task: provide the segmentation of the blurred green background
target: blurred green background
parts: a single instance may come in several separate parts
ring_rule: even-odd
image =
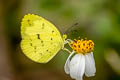
[[[88,39],[92,39],[94,41],[95,45],[94,54],[96,65],[96,67],[97,71],[95,76],[93,77],[88,78],[84,76],[84,80],[120,80],[120,0],[0,0],[0,80],[72,80],[69,75],[65,74],[64,69],[64,64],[69,54],[65,51],[61,50],[50,62],[46,64],[42,64],[36,63],[28,59],[22,52],[20,47],[20,43],[21,39],[20,30],[21,20],[25,14],[30,13],[36,14],[45,18],[55,24],[62,34],[64,33],[69,29],[67,33],[69,38],[73,39],[78,37],[79,36],[85,38],[83,37],[88,37]],[[77,22],[80,25],[76,25],[72,27],[71,26]]]

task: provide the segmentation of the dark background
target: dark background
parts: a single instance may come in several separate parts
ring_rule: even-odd
[[[79,36],[85,38],[83,37],[88,37],[88,39],[92,39],[94,41],[95,45],[94,54],[96,65],[97,72],[96,73],[95,77],[88,78],[84,77],[84,80],[120,80],[120,0],[0,0],[0,80],[72,80],[69,75],[65,74],[64,69],[64,64],[69,54],[69,53],[66,52],[62,50],[48,63],[46,64],[42,64],[36,63],[28,59],[22,52],[20,46],[21,37],[20,32],[20,28],[21,20],[25,14],[29,13],[33,13],[43,17],[55,24],[61,33],[62,34],[66,32],[67,31],[68,37],[69,38],[73,39],[78,37]],[[80,25],[74,25],[72,28],[71,26],[77,22]],[[69,31],[66,30],[70,29]]]

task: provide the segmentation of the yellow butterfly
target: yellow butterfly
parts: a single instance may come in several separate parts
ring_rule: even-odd
[[[21,25],[21,37],[22,35],[21,47],[23,52],[27,57],[36,62],[42,63],[46,63],[52,59],[58,52],[60,49],[64,48],[64,42],[67,36],[65,35],[64,34],[62,38],[61,35],[57,28],[51,23],[45,19],[37,15],[31,14],[27,14],[27,16],[26,14],[22,20]]]

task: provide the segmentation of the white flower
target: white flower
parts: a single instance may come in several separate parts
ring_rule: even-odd
[[[66,73],[69,74],[70,74],[70,76],[74,79],[78,80],[82,80],[82,78],[84,74],[84,72],[87,77],[94,76],[96,72],[95,62],[94,59],[92,49],[93,51],[94,45],[94,43],[93,42],[91,43],[91,41],[86,41],[85,44],[85,46],[83,46],[81,45],[83,45],[84,41],[82,41],[79,45],[83,47],[81,47],[82,48],[79,47],[75,48],[76,46],[74,45],[77,45],[78,47],[78,41],[76,42],[72,42],[71,48],[72,46],[73,50],[73,51],[69,56],[66,61],[64,68]],[[92,45],[93,43],[93,46],[90,47],[90,45],[86,45],[87,44],[90,42]],[[90,49],[88,51],[88,49],[89,47]],[[82,50],[84,48],[83,52]],[[84,47],[88,47],[88,48],[87,48]],[[74,54],[76,55],[73,55]]]

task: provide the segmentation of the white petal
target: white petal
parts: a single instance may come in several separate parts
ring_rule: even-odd
[[[93,52],[86,54],[85,57],[85,75],[89,77],[92,76],[94,76],[96,72],[95,62],[94,59]]]
[[[70,64],[70,76],[75,79],[78,80],[82,80],[83,75],[85,71],[85,58],[83,54],[77,54],[71,59]]]
[[[65,71],[68,75],[70,72],[70,66],[69,68],[70,64],[70,59],[73,54],[74,54],[74,50],[69,56],[66,61],[64,68]]]

